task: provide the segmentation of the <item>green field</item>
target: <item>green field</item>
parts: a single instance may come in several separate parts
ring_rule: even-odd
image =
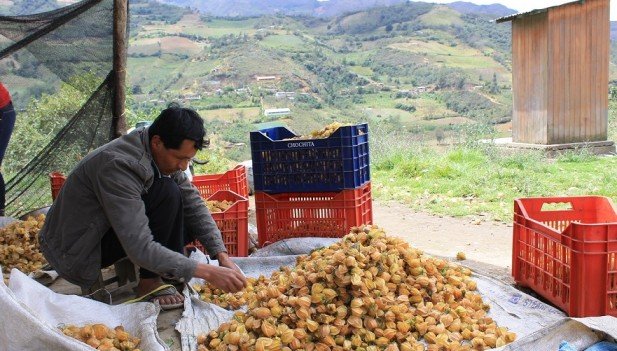
[[[310,48],[303,39],[298,37],[294,35],[283,34],[281,35],[271,35],[267,37],[260,41],[260,45],[262,45],[269,48],[291,52],[305,52],[311,49]]]
[[[419,18],[421,22],[429,26],[460,26],[465,22],[460,18],[460,14],[456,11],[445,6],[437,6],[425,14],[420,16]]]
[[[370,76],[373,74],[373,70],[369,67],[357,66],[350,66],[349,69],[350,72],[363,76],[369,77]]]
[[[179,22],[172,24],[155,24],[145,25],[139,32],[140,37],[152,35],[154,33],[165,33],[172,34],[183,33],[187,35],[194,35],[202,37],[221,37],[231,34],[235,35],[244,34],[254,34],[258,30],[253,28],[255,26],[257,19],[248,19],[244,21],[231,21],[219,19],[212,19],[205,22],[200,19],[199,15],[195,14],[185,15]]]
[[[215,120],[228,121],[228,122],[240,119],[251,121],[257,119],[260,115],[260,107],[249,107],[247,108],[233,108],[227,109],[205,110],[198,110],[199,114],[206,120]]]
[[[433,41],[429,42],[418,40],[412,40],[406,43],[399,43],[391,44],[389,47],[394,49],[408,52],[424,56],[427,62],[441,64],[451,67],[456,67],[466,69],[499,69],[500,65],[491,58],[486,56],[481,52],[470,47],[460,46],[449,46]]]
[[[165,55],[160,57],[131,58],[128,62],[128,78],[132,85],[140,85],[144,92],[162,93],[166,89],[175,81],[179,73],[183,72],[185,63],[176,59],[175,57]],[[165,87],[165,89],[160,88]]]
[[[617,167],[617,159],[611,158],[589,156],[583,152],[567,154],[555,160],[550,160],[537,153],[505,153],[503,149],[490,146],[455,147],[441,153],[421,145],[407,145],[397,151],[393,149],[404,146],[399,143],[387,151],[383,149],[383,159],[378,155],[372,171],[373,181],[378,184],[374,188],[378,198],[400,200],[414,208],[450,216],[463,216],[482,214],[485,219],[511,223],[513,200],[520,197],[555,196],[601,195],[617,199],[617,179],[605,170]]]

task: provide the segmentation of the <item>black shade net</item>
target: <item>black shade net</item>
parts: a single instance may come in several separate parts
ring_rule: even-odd
[[[85,0],[60,9],[39,14],[12,17],[0,16],[0,79],[11,92],[17,115],[15,129],[3,162],[3,175],[7,180],[6,214],[16,217],[52,203],[49,173],[56,171],[67,173],[90,151],[108,142],[112,137],[112,111],[114,95],[113,71],[113,0]]]

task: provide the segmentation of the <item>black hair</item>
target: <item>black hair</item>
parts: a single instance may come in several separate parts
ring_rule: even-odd
[[[195,149],[200,150],[209,144],[205,139],[206,131],[204,125],[204,121],[194,109],[180,107],[177,103],[171,103],[160,114],[148,128],[150,141],[154,135],[158,135],[161,139],[165,147],[169,149],[179,149],[184,139],[195,141]]]

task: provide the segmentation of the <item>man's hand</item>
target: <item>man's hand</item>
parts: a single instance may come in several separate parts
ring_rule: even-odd
[[[227,292],[237,292],[241,290],[246,286],[247,282],[245,277],[239,270],[235,270],[227,267],[210,265],[208,264],[198,263],[197,267],[194,274],[195,277],[203,279],[215,287]]]
[[[242,274],[242,273],[238,266],[234,263],[232,261],[229,257],[227,253],[222,252],[217,255],[217,259],[219,263],[220,266],[232,269]]]

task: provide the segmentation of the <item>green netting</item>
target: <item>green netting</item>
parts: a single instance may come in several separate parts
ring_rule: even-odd
[[[3,175],[7,181],[6,214],[12,216],[18,216],[51,203],[51,197],[49,173],[55,171],[68,173],[84,155],[112,139],[113,73],[113,0],[85,0],[60,9],[38,14],[10,17],[0,16],[0,80],[10,89],[17,114],[16,126],[3,163]]]

